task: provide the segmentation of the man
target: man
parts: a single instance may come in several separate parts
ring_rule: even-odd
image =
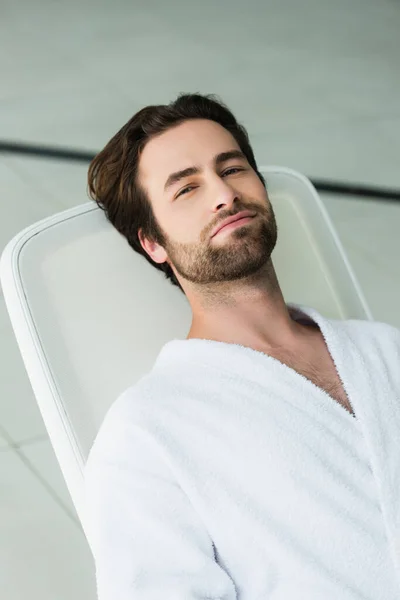
[[[93,161],[89,169],[90,194],[130,245],[185,293],[192,309],[192,322],[186,340],[173,340],[163,347],[151,372],[126,391],[112,406],[95,441],[86,468],[87,509],[87,535],[95,557],[99,600],[182,599],[223,599],[398,598],[400,594],[393,529],[382,513],[385,507],[379,482],[381,462],[371,471],[366,441],[368,421],[361,408],[372,401],[372,388],[361,389],[373,368],[373,386],[385,386],[385,403],[400,397],[400,378],[392,354],[400,351],[399,331],[383,323],[329,321],[313,309],[285,303],[270,257],[278,239],[275,215],[245,131],[225,105],[211,96],[188,94],[167,106],[152,106],[142,109],[119,131]]]

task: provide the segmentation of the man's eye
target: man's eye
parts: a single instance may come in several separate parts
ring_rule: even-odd
[[[177,195],[176,197],[178,197],[184,193],[188,190],[194,187],[192,186],[187,186],[187,187],[182,189]]]
[[[224,175],[232,171],[241,171],[244,169],[240,168],[231,168],[229,169],[222,174]]]
[[[176,198],[187,192],[187,190],[189,190],[193,188],[195,186],[187,186],[187,187],[182,189],[177,195]],[[241,168],[232,168],[228,169],[221,175],[225,175],[233,171],[242,171],[245,169]]]

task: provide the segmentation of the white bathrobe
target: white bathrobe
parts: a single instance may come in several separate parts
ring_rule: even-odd
[[[355,417],[319,387],[278,360],[244,346],[200,339],[172,340],[162,348],[152,370],[118,398],[108,412],[90,454],[85,474],[87,503],[86,532],[95,559],[98,600],[392,600],[400,598],[400,331],[386,323],[326,318],[311,308],[291,303],[286,306],[295,320],[307,315],[319,325],[355,413]]]

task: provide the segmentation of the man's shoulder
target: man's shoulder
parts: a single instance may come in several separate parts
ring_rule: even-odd
[[[91,459],[105,448],[111,453],[119,447],[123,446],[131,439],[133,430],[140,427],[144,417],[145,412],[156,392],[156,386],[154,381],[154,377],[150,378],[148,373],[119,394],[110,405],[103,418],[97,432],[89,453],[88,462]]]
[[[363,333],[369,333],[372,335],[383,335],[391,337],[394,339],[399,338],[400,334],[400,329],[395,326],[383,321],[373,320],[353,319],[349,319],[341,322],[348,328]]]
[[[400,329],[386,322],[380,321],[375,321],[352,319],[343,322],[343,327],[349,338],[358,348],[367,355],[373,356],[376,360],[379,357],[386,362],[393,364],[393,361],[400,360]]]

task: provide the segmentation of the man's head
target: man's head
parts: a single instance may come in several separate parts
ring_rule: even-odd
[[[277,228],[274,213],[267,194],[263,176],[259,173],[247,133],[223,103],[210,96],[192,94],[180,96],[169,105],[149,106],[138,112],[110,141],[91,163],[88,176],[90,195],[105,212],[108,219],[127,240],[133,249],[141,254],[154,266],[164,271],[167,277],[184,292],[185,283],[206,284],[236,280],[257,273],[269,260],[277,239]],[[246,209],[256,215],[247,222],[212,236],[213,230],[227,218]]]

